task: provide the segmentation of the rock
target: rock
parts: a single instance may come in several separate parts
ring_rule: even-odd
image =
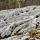
[[[37,29],[38,27],[40,28],[40,6],[27,6],[27,7],[23,7],[23,8],[9,9],[9,10],[2,10],[0,11],[0,40],[35,40],[34,38],[31,39],[30,35],[29,35],[29,32],[31,32],[33,28],[36,28],[36,26],[37,26]],[[38,30],[40,32],[40,30]],[[39,35],[38,33],[37,35]],[[36,39],[36,40],[38,40]],[[38,26],[37,25],[38,25]],[[28,32],[28,33],[27,33]],[[15,35],[14,34],[15,34]]]

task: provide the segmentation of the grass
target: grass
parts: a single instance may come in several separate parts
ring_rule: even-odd
[[[23,0],[22,1],[16,0],[0,0],[0,10],[5,9],[12,9],[22,7],[30,5],[40,5],[40,0],[27,0],[23,1]]]

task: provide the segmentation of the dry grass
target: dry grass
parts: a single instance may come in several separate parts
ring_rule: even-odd
[[[30,35],[30,37],[34,37],[35,38],[40,39],[40,28],[36,28],[38,29],[34,29],[29,33]]]

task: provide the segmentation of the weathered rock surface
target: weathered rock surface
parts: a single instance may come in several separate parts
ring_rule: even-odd
[[[6,10],[1,10],[0,13],[0,40],[30,40],[34,38],[30,38],[29,33],[27,32],[31,32],[33,28],[36,28],[36,26],[40,28],[40,6],[26,6],[28,7],[14,9]],[[34,39],[36,40],[36,38]],[[38,40],[40,40],[39,38]]]

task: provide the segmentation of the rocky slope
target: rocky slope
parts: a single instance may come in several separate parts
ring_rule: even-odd
[[[9,9],[9,10],[2,10],[0,11],[0,40],[40,40],[40,6],[27,6],[27,7],[23,7],[23,8]],[[35,32],[33,31],[31,31],[35,29],[35,30],[38,30],[38,32],[37,32],[37,36],[34,35],[34,34],[36,34],[35,32],[36,32],[36,31]],[[33,38],[32,35],[34,35]],[[33,34],[33,32],[35,33]],[[36,36],[34,37],[34,36]],[[39,29],[39,30],[38,29]]]

